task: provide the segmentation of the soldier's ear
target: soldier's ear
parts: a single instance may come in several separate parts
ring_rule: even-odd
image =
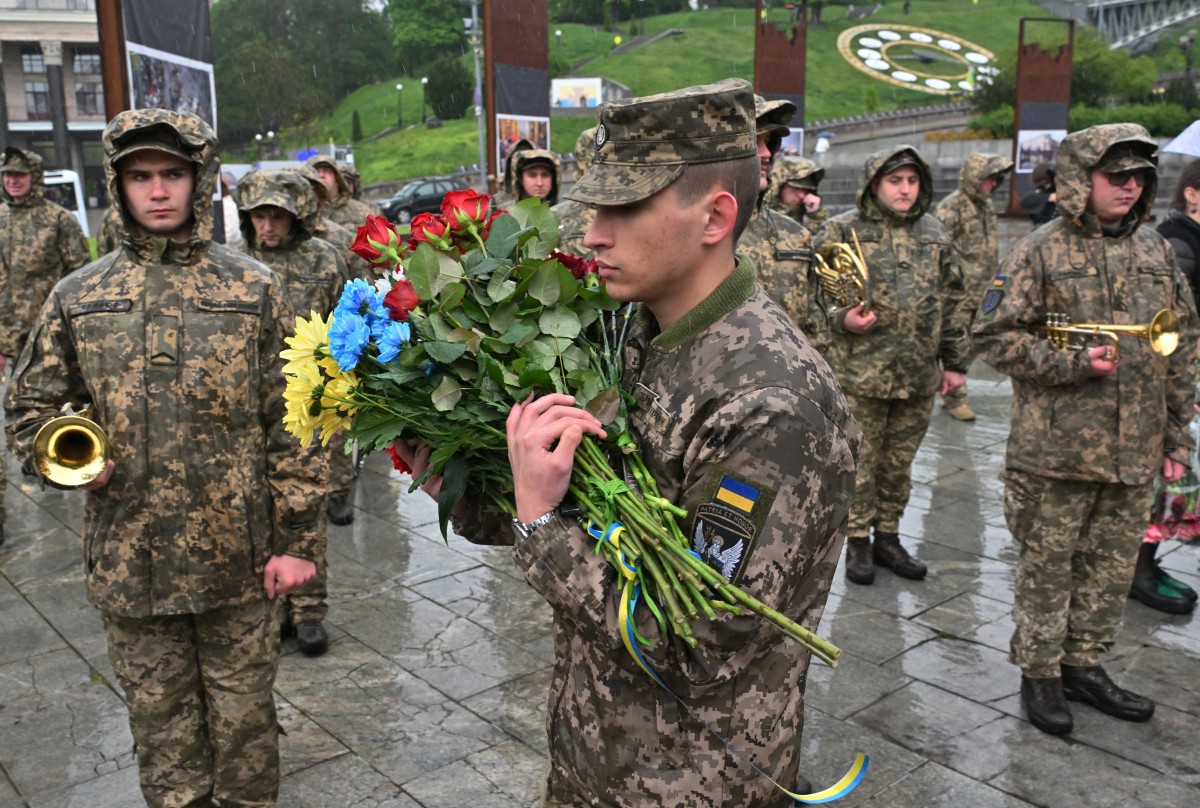
[[[730,237],[736,223],[738,212],[738,203],[733,194],[728,191],[714,187],[705,200],[705,215],[703,243],[707,245],[715,245]]]

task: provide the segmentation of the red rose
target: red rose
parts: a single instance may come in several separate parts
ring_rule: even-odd
[[[423,213],[415,216],[411,223],[410,246],[414,247],[421,242],[426,242],[443,249],[448,249],[450,245],[447,222],[441,217],[430,213]]]
[[[392,460],[393,468],[402,473],[412,474],[413,470],[398,453],[394,446],[388,446],[385,450],[390,456]]]
[[[574,255],[563,253],[555,249],[550,254],[550,258],[557,261],[569,270],[577,280],[581,280],[590,274],[594,274],[598,271],[596,260],[588,260]]]
[[[366,223],[358,229],[357,236],[349,249],[356,255],[374,265],[388,265],[398,263],[404,250],[404,244],[394,227],[386,218],[376,215],[368,215]]]
[[[410,312],[420,304],[420,299],[411,281],[404,279],[397,282],[384,298],[383,304],[392,320],[407,321]]]
[[[446,194],[441,207],[441,215],[454,231],[467,230],[472,224],[476,227],[484,225],[487,221],[491,198],[486,194],[480,194],[472,189],[452,191]]]

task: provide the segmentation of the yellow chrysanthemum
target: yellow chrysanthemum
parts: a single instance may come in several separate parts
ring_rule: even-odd
[[[359,383],[354,373],[342,373],[325,385],[321,402],[322,410],[318,419],[318,425],[321,430],[321,445],[327,445],[332,436],[341,429],[349,427],[353,417],[363,406],[359,403],[355,403],[354,390]]]
[[[297,325],[295,335],[284,339],[290,347],[281,352],[280,356],[288,361],[282,371],[287,374],[297,374],[299,368],[314,363],[323,368],[331,377],[339,372],[337,363],[330,354],[328,346],[328,333],[332,318],[326,320],[315,311],[310,311],[311,319],[307,321],[300,317],[296,319]]]
[[[284,392],[286,412],[283,422],[288,432],[298,438],[303,446],[309,446],[322,416],[321,401],[324,391],[324,383],[319,369],[315,363],[299,364],[295,373],[286,377],[287,383]]]

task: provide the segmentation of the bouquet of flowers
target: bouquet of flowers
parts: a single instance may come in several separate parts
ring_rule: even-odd
[[[489,197],[470,190],[447,193],[440,214],[415,217],[406,241],[384,217],[369,216],[351,250],[381,270],[381,279],[350,281],[329,319],[314,311],[287,341],[286,427],[306,445],[319,434],[323,443],[343,427],[365,449],[390,451],[396,468],[409,471],[391,445],[398,439],[431,446],[430,467],[413,484],[414,488],[433,474],[443,476],[438,513],[444,537],[451,511],[468,491],[516,515],[504,424],[513,405],[536,393],[567,392],[604,424],[608,436],[603,442],[586,435],[577,451],[569,490],[588,530],[622,579],[626,648],[646,671],[637,646],[646,642],[635,629],[631,613],[639,602],[649,607],[665,635],[668,630],[694,646],[691,620],[748,609],[766,618],[832,666],[841,651],[734,586],[694,553],[675,519],[687,513],[661,497],[625,425],[628,396],[620,390],[622,345],[632,311],[608,296],[591,262],[557,252],[557,223],[549,208],[535,198],[519,202],[508,212],[491,212]],[[621,459],[636,486],[614,471],[609,457]]]

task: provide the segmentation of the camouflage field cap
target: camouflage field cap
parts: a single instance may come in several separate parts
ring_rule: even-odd
[[[769,101],[758,95],[754,95],[757,132],[758,136],[775,134],[784,137],[791,133],[789,125],[796,112],[796,105],[790,101],[781,99]]]
[[[8,147],[4,150],[2,162],[0,162],[0,173],[30,173],[35,169],[25,152],[15,147]]]
[[[180,139],[177,131],[169,125],[161,124],[146,127],[132,131],[122,142],[117,142],[117,150],[111,159],[114,164],[133,153],[148,150],[162,151],[192,162],[194,158],[190,150]]]
[[[896,171],[905,166],[911,166],[916,168],[920,174],[921,164],[917,157],[916,151],[913,147],[907,146],[902,146],[899,150],[886,161],[875,174],[875,178],[881,178]]]
[[[753,92],[746,80],[729,78],[712,85],[695,86],[667,93],[606,103],[600,108],[594,162],[565,197],[589,205],[620,205],[640,201],[667,187],[680,176],[688,165],[728,161],[757,155]]]
[[[1095,168],[1105,173],[1116,173],[1143,168],[1156,169],[1157,165],[1157,146],[1138,140],[1126,140],[1114,144],[1106,150]]]

